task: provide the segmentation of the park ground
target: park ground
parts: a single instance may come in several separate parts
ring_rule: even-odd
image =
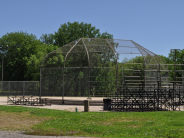
[[[144,137],[152,137],[175,138],[184,137],[184,111],[168,111],[146,112],[104,112],[102,106],[96,109],[90,108],[92,112],[83,112],[83,106],[69,106],[63,107],[63,105],[59,105],[55,107],[55,105],[50,106],[36,107],[32,108],[32,106],[27,107],[17,106],[7,106],[6,101],[6,97],[0,97],[5,101],[0,100],[0,130],[7,131],[18,131],[23,132],[30,135],[38,135],[47,136],[45,135],[54,136],[63,136],[98,137],[105,137],[109,138],[114,137],[133,137],[137,138]],[[81,111],[80,109],[79,112],[75,112],[75,107],[81,107]],[[52,108],[50,109],[44,109],[46,108]]]

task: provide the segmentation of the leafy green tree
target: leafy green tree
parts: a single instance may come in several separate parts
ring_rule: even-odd
[[[58,46],[44,44],[39,40],[37,39],[35,35],[26,33],[27,32],[16,32],[12,33],[8,33],[5,35],[0,39],[0,43],[3,45],[8,45],[8,47],[4,57],[4,80],[7,81],[33,81],[39,80],[39,73],[40,63],[44,56],[48,53],[56,49],[57,47]]]
[[[54,35],[55,41],[55,45],[59,46],[60,47],[71,42],[76,40],[80,38],[100,38],[113,39],[113,35],[110,34],[106,32],[101,34],[99,29],[98,29],[90,24],[85,23],[81,22],[82,23],[76,22],[72,23],[68,22],[61,25],[57,32],[56,31]]]
[[[52,34],[42,34],[41,38],[40,36],[40,41],[45,44],[54,44],[54,35]]]
[[[184,68],[182,64],[183,64],[184,64],[184,49],[182,50],[171,50],[168,57],[166,58],[167,62],[167,64],[180,64],[182,65],[172,65],[168,66],[168,69],[171,70],[173,70],[169,72],[170,80],[170,81],[174,81],[176,79],[176,81],[182,81],[182,78],[180,77],[183,77],[183,71],[181,70],[184,70]],[[178,77],[178,78],[175,78],[175,76]],[[175,71],[176,68],[176,73]]]

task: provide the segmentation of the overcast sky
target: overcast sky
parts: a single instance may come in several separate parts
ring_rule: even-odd
[[[161,55],[168,56],[170,49],[184,49],[184,0],[0,0],[0,38],[7,33],[19,31],[22,31],[36,35],[38,39],[42,34],[46,34],[53,33],[58,30],[61,24],[69,22],[79,21],[78,22],[90,23],[98,29],[100,29],[100,33],[107,32],[114,35],[114,39],[127,39],[132,40],[136,42],[156,54]]]

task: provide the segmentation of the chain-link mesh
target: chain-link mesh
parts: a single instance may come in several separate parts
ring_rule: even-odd
[[[56,50],[48,54],[43,60],[41,64],[41,96],[80,96],[91,97],[95,96],[110,97],[112,101],[112,107],[123,109],[125,107],[132,110],[134,108],[150,110],[170,109],[174,110],[184,103],[184,96],[183,92],[184,88],[184,72],[180,66],[176,66],[176,63],[167,65],[163,59],[135,42],[131,40],[98,39],[94,38],[81,38]],[[177,54],[175,50],[175,55]]]
[[[63,68],[42,68],[41,71],[41,96],[62,96],[63,90]]]
[[[64,96],[83,96],[87,97],[89,93],[88,86],[88,79],[89,81],[88,75],[89,71],[88,73],[88,68],[65,68],[64,71]]]
[[[38,81],[1,81],[0,84],[0,95],[3,96],[39,96],[40,94],[40,85]]]
[[[163,59],[148,50],[131,40],[125,40],[103,39],[81,38],[64,46],[48,54],[43,60],[41,66],[41,91],[42,95],[47,95],[54,96],[52,95],[63,96],[105,96],[112,95],[116,90],[118,86],[126,85],[132,88],[138,88],[140,84],[145,86],[143,87],[151,87],[157,84],[158,81],[167,81],[168,74],[160,70],[167,70],[167,65],[159,65],[164,63]]]

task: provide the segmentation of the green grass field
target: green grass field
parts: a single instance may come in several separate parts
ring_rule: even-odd
[[[147,137],[152,137],[175,138],[184,137],[184,112],[180,111],[172,111],[150,112],[70,112],[58,110],[44,109],[26,107],[16,106],[0,106],[0,130],[14,130],[25,131],[26,134],[39,135],[57,135],[80,136],[103,137],[109,137],[107,138],[116,137],[140,137],[138,138]]]

